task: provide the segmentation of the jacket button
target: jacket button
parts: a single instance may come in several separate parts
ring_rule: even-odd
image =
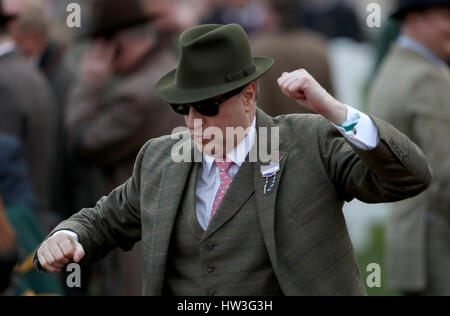
[[[215,245],[211,244],[207,244],[205,248],[206,248],[207,251],[212,251],[215,247]]]
[[[210,265],[207,269],[207,272],[210,273],[214,272],[215,271],[215,267],[211,266]]]

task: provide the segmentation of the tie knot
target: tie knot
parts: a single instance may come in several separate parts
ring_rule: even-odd
[[[233,162],[224,160],[225,161],[220,161],[216,160],[215,162],[218,168],[219,168],[219,172],[220,174],[224,174],[230,169],[233,164]]]

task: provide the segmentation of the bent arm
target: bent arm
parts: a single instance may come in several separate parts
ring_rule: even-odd
[[[128,181],[117,188],[107,197],[100,199],[94,208],[86,208],[59,224],[46,239],[55,233],[62,230],[72,231],[78,235],[78,240],[83,247],[86,254],[83,261],[93,261],[98,260],[104,257],[112,250],[118,247],[124,250],[130,250],[136,242],[141,239],[140,194],[140,177],[142,161],[144,155],[150,143],[149,141],[141,150],[137,158],[132,176]]]
[[[430,185],[432,178],[432,172],[421,150],[403,134],[386,122],[371,117],[379,132],[379,140],[376,147],[370,150],[364,150],[345,140],[340,134],[329,122],[322,118],[318,124],[319,146],[323,163],[340,196],[346,201],[350,201],[356,198],[367,203],[379,203],[399,201],[415,196],[422,192]]]

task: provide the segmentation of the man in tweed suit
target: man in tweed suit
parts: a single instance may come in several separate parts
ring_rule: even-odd
[[[450,132],[450,71],[445,61],[450,59],[450,0],[403,0],[394,16],[401,20],[403,27],[401,35],[391,49],[382,65],[371,92],[370,105],[372,113],[389,122],[405,134],[423,149],[435,173],[435,177],[430,189],[415,198],[393,204],[388,223],[387,238],[387,260],[390,286],[404,294],[450,295],[450,172],[450,143],[448,139]]]
[[[342,212],[344,201],[356,198],[369,203],[396,201],[419,194],[431,183],[431,171],[420,149],[389,124],[360,112],[335,100],[304,70],[284,73],[278,82],[284,94],[320,115],[291,115],[271,118],[256,107],[256,80],[272,66],[273,59],[252,56],[247,36],[239,25],[226,25],[201,25],[186,31],[180,37],[181,54],[178,68],[162,78],[155,88],[156,96],[171,104],[176,113],[184,115],[189,132],[150,140],[138,155],[132,177],[108,196],[100,200],[94,208],[83,210],[58,226],[36,252],[37,267],[53,272],[59,270],[72,259],[76,262],[97,260],[116,247],[129,251],[138,240],[143,241],[143,295],[365,295],[364,288]],[[279,141],[278,154],[273,155],[272,174],[265,174],[266,161],[250,159],[266,144],[268,149]],[[241,128],[247,132],[236,137],[207,139],[206,129],[214,127],[225,134],[226,127]],[[195,158],[200,152],[201,162],[175,162],[173,156],[182,147]],[[268,131],[267,142],[257,141],[256,136]]]

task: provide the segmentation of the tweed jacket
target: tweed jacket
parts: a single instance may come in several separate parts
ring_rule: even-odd
[[[233,181],[223,200],[221,216],[214,217],[204,238],[211,236],[236,214],[251,198],[256,206],[259,222],[269,257],[280,286],[285,295],[364,295],[365,293],[342,211],[343,202],[356,198],[369,203],[396,201],[416,195],[426,189],[431,180],[431,171],[420,149],[403,135],[385,122],[375,119],[380,135],[379,145],[374,150],[364,151],[351,147],[339,132],[327,121],[318,115],[304,114],[295,114],[273,118],[258,109],[256,129],[278,127],[280,138],[280,169],[274,189],[268,195],[263,192],[265,180],[261,175],[262,162],[245,162],[236,176],[243,181]],[[143,295],[161,295],[164,282],[169,244],[179,206],[193,163],[174,163],[171,157],[172,147],[181,141],[167,136],[151,140],[144,146],[137,158],[132,177],[108,196],[101,199],[94,208],[83,210],[58,226],[54,231],[66,229],[76,232],[86,252],[84,260],[91,261],[102,257],[116,246],[128,251],[137,241],[142,239],[144,268],[143,283]],[[188,147],[194,148],[191,138],[187,136]]]
[[[388,266],[391,284],[394,288],[408,292],[421,291],[434,285],[429,283],[427,273],[437,274],[435,280],[439,283],[446,283],[447,292],[450,296],[450,274],[448,270],[450,263],[450,145],[448,139],[450,132],[450,71],[445,65],[439,67],[424,57],[411,50],[395,45],[390,52],[380,70],[371,92],[370,107],[372,113],[393,125],[406,135],[423,150],[434,172],[434,181],[428,190],[416,198],[393,204],[388,227]],[[434,253],[439,257],[435,260],[430,257]]]

